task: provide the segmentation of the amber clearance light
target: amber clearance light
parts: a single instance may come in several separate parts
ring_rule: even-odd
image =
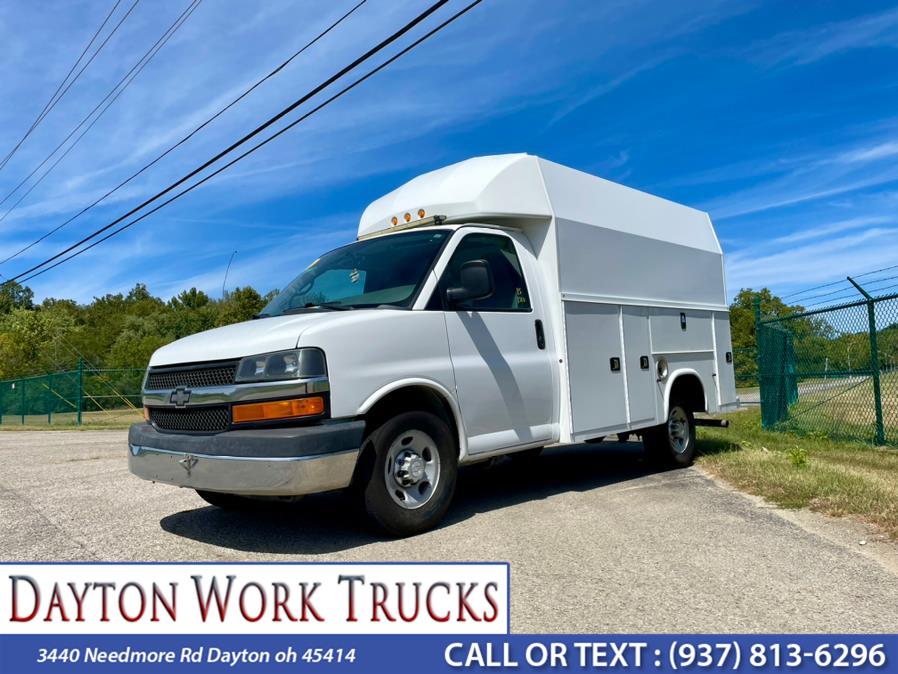
[[[318,396],[304,398],[254,403],[241,404],[232,406],[232,423],[242,423],[283,419],[316,415],[322,413],[325,407],[323,398]]]

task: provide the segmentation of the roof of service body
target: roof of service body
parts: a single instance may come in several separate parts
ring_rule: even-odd
[[[359,237],[391,229],[394,217],[401,226],[406,212],[413,221],[421,209],[429,216],[437,215],[446,216],[452,221],[492,221],[502,218],[561,218],[721,254],[721,249],[707,213],[530,155],[521,153],[476,157],[420,175],[370,204],[361,217],[358,232]]]

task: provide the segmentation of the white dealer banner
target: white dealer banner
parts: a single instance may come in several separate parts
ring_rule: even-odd
[[[235,633],[246,634],[401,634],[506,634],[509,629],[508,565],[503,563],[391,564],[152,564],[10,564],[0,565],[0,602],[1,632],[11,634],[170,634]]]

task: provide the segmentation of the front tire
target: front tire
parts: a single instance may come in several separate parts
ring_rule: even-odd
[[[369,459],[361,476],[362,498],[364,508],[372,523],[382,531],[395,536],[409,536],[431,529],[441,520],[451,503],[457,479],[457,450],[451,431],[445,422],[434,414],[416,411],[399,414],[385,422],[368,436],[363,446],[373,454],[373,461]]]
[[[656,462],[664,466],[676,468],[689,466],[694,462],[696,447],[696,427],[692,410],[681,401],[671,401],[668,416],[666,423],[647,430],[643,435],[643,442],[646,450],[651,458]]]

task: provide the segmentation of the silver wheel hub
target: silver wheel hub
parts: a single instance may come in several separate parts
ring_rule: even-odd
[[[410,486],[418,483],[425,476],[425,463],[422,457],[412,452],[404,451],[397,458],[394,465],[394,475],[397,482],[403,486]]]
[[[667,426],[670,445],[677,454],[683,454],[688,448],[690,440],[690,430],[688,417],[685,411],[680,407],[673,407],[670,411]]]
[[[388,449],[384,467],[384,479],[387,490],[394,502],[406,509],[416,509],[430,501],[438,484],[440,476],[440,461],[436,443],[430,435],[421,430],[409,430],[398,435]]]

